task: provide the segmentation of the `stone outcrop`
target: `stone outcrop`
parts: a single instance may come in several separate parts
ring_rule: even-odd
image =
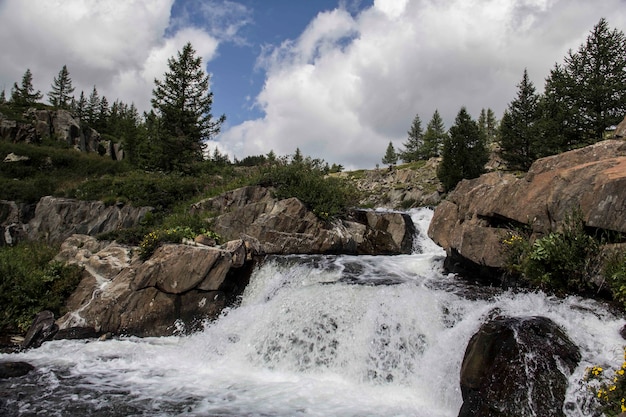
[[[224,249],[199,245],[179,245],[167,244],[158,248],[148,260],[142,261],[133,249],[116,243],[102,242],[85,235],[73,235],[63,243],[57,260],[84,266],[83,279],[67,303],[68,313],[57,321],[61,329],[73,327],[92,327],[96,332],[144,336],[159,336],[170,335],[182,328],[190,330],[201,324],[202,320],[216,318],[228,302],[242,291],[249,276],[248,263],[242,262],[240,258],[246,259],[250,254],[244,252],[251,246],[242,241],[230,242]]]
[[[387,167],[373,170],[363,170],[351,172],[342,172],[334,175],[348,179],[352,182],[364,197],[359,202],[360,207],[383,207],[393,209],[437,205],[441,200],[442,188],[435,171],[441,159],[433,158],[421,165],[395,167],[388,169]]]
[[[537,160],[525,176],[519,178],[509,173],[493,172],[472,180],[463,180],[436,209],[428,233],[435,242],[444,248],[449,256],[462,262],[498,269],[505,264],[502,241],[507,235],[508,226],[529,226],[535,238],[559,230],[567,216],[574,210],[580,210],[586,227],[613,232],[626,233],[626,141],[608,140],[590,146]]]
[[[409,216],[405,213],[353,210],[346,219],[327,221],[320,220],[296,198],[278,200],[273,197],[271,189],[258,186],[250,186],[241,188],[214,198],[205,200],[192,205],[191,212],[207,217],[211,225],[211,229],[228,240],[239,239],[249,235],[261,243],[261,252],[268,254],[390,254],[411,253],[415,228]]]
[[[50,243],[59,243],[66,239],[73,234],[81,234],[92,235],[121,229],[136,226],[152,208],[148,207],[133,207],[129,205],[106,205],[100,201],[85,201],[47,196],[42,198],[35,206],[0,200],[0,230],[2,234],[0,238],[0,246],[6,244],[13,244],[18,241],[28,239],[32,240],[42,239]]]
[[[42,139],[48,138],[62,142],[73,148],[83,152],[96,152],[102,155],[107,155],[116,160],[121,160],[124,155],[120,146],[109,141],[103,140],[100,134],[95,130],[86,126],[81,126],[80,120],[76,118],[67,110],[40,110],[30,107],[23,115],[24,121],[10,120],[0,114],[0,139],[15,142],[40,143]]]
[[[497,317],[483,325],[471,339],[467,347],[462,365],[460,380],[463,402],[459,417],[502,417],[527,415],[563,417],[563,405],[568,384],[568,379],[580,360],[580,353],[578,348],[554,322],[544,317],[523,317],[519,318]]]

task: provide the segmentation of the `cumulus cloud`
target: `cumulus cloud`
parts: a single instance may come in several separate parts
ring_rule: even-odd
[[[34,80],[34,86],[45,94],[49,91],[53,79],[65,64],[68,68],[77,95],[82,89],[88,95],[95,84],[101,96],[106,95],[110,102],[118,98],[127,103],[133,102],[141,110],[149,109],[151,94],[155,78],[161,78],[167,69],[167,59],[175,55],[186,42],[190,41],[205,64],[215,56],[220,41],[207,30],[190,25],[178,25],[167,33],[170,26],[170,12],[174,0],[42,0],[38,1],[4,0],[0,5],[0,38],[5,40],[0,45],[0,54],[4,63],[0,68],[0,90],[4,89],[8,95],[14,82],[20,82],[25,69],[30,67]]]
[[[318,14],[299,37],[266,50],[259,62],[267,74],[263,89],[256,98],[256,104],[264,113],[263,117],[231,127],[218,138],[236,157],[267,153],[270,149],[279,154],[292,154],[298,146],[303,153],[350,167],[372,167],[379,162],[390,139],[398,148],[402,145],[415,114],[419,114],[425,126],[435,110],[439,110],[449,127],[462,105],[476,117],[482,108],[493,108],[498,117],[512,99],[525,67],[540,92],[551,67],[562,59],[569,48],[577,48],[601,17],[608,17],[611,27],[626,28],[626,11],[621,0],[590,2],[583,0],[458,0],[444,2],[428,0],[376,0],[372,6],[354,16],[342,7]]]

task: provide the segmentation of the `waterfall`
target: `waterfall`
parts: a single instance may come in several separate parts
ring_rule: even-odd
[[[444,252],[425,236],[433,210],[421,209],[410,212],[419,232],[413,255],[387,256],[272,256],[256,269],[237,306],[228,309],[216,320],[205,324],[204,331],[192,335],[161,338],[122,338],[105,342],[55,341],[24,353],[0,355],[0,360],[24,360],[36,366],[36,371],[18,380],[0,381],[0,395],[7,398],[0,405],[16,415],[29,415],[45,410],[47,415],[256,416],[375,416],[456,417],[462,401],[459,385],[460,367],[468,341],[494,309],[511,316],[543,315],[560,324],[581,350],[582,361],[570,379],[566,413],[571,416],[585,415],[581,404],[588,395],[581,383],[586,366],[621,366],[623,341],[617,333],[625,321],[598,302],[574,297],[560,299],[538,292],[516,293],[477,286],[442,272]]]

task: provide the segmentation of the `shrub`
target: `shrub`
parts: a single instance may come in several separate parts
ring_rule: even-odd
[[[31,242],[19,244],[13,247],[0,247],[0,332],[26,332],[35,314],[43,310],[51,310],[57,317],[64,313],[63,308],[65,300],[77,286],[81,277],[81,269],[76,266],[71,266],[52,260],[59,248]]]
[[[257,183],[264,186],[272,186],[276,188],[275,196],[280,199],[296,197],[320,218],[325,220],[343,213],[348,208],[354,205],[359,195],[353,185],[340,177],[326,176],[321,168],[313,166],[305,161],[286,165],[277,165],[267,168],[261,175]]]
[[[146,260],[153,254],[160,244],[165,243],[181,243],[185,239],[194,239],[197,235],[202,234],[206,235],[214,239],[218,242],[221,240],[220,236],[213,232],[203,229],[197,231],[188,226],[177,226],[177,227],[166,229],[156,229],[145,235],[142,241],[139,245],[139,252],[141,259]]]
[[[615,250],[608,254],[604,263],[602,271],[602,274],[609,286],[614,300],[620,303],[626,308],[626,252]]]
[[[583,292],[589,289],[589,277],[593,275],[600,261],[600,243],[585,232],[583,220],[579,212],[575,211],[566,216],[562,232],[553,232],[531,243],[529,236],[523,232],[519,231],[510,233],[508,238],[503,240],[507,260],[505,269],[509,273],[522,276],[532,285],[542,289],[560,292],[566,292],[570,291]]]

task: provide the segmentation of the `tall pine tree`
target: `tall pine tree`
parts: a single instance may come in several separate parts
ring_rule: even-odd
[[[72,86],[72,82],[65,64],[60,71],[57,77],[53,78],[52,90],[48,94],[50,104],[55,107],[63,109],[68,109],[71,103],[72,97],[71,95],[75,89]]]
[[[386,164],[391,166],[396,164],[398,160],[398,156],[393,145],[391,141],[390,141],[386,150],[385,154],[382,159],[382,164]]]
[[[416,161],[422,159],[422,150],[424,143],[422,126],[421,125],[421,119],[417,113],[408,132],[408,140],[403,144],[404,150],[398,153],[399,158],[406,162]]]
[[[480,133],[478,125],[470,116],[465,107],[462,107],[456,117],[454,125],[450,128],[449,135],[444,142],[442,153],[442,160],[437,171],[437,175],[446,191],[450,191],[463,179],[468,179],[475,178],[484,172],[484,166],[488,160],[488,152],[484,142],[484,136]]]
[[[27,69],[22,78],[21,87],[15,82],[11,94],[11,100],[12,104],[19,106],[24,106],[24,107],[32,105],[42,98],[42,94],[39,90],[35,91],[33,85],[33,77],[30,69]]]
[[[529,80],[526,68],[521,81],[518,85],[517,97],[509,104],[502,119],[500,127],[500,135],[502,156],[511,169],[527,170],[541,152],[542,143],[539,128],[540,117],[539,104],[540,97],[536,94],[534,84]]]
[[[218,134],[225,119],[224,114],[215,120],[211,112],[213,94],[209,89],[210,77],[202,67],[202,59],[197,57],[191,43],[187,43],[178,53],[176,58],[172,57],[168,61],[169,70],[165,73],[162,81],[155,78],[155,87],[153,91],[152,105],[157,114],[161,119],[162,128],[158,137],[154,138],[157,152],[162,156],[159,163],[160,168],[168,170],[179,169],[186,165],[203,159],[204,142]]]
[[[444,141],[448,136],[445,130],[445,125],[437,109],[433,115],[427,126],[424,136],[424,143],[422,151],[424,159],[440,156]]]

